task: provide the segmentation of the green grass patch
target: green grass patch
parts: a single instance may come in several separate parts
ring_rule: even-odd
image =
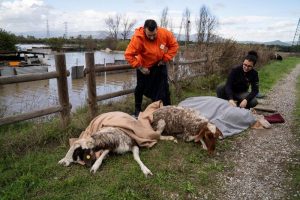
[[[296,64],[300,62],[300,58],[294,57],[289,57],[285,59],[283,60],[285,61],[274,61],[267,65],[263,67],[258,71],[259,73],[259,84],[260,91],[261,93],[265,93],[271,89],[277,81],[281,79],[294,68]]]
[[[58,166],[56,162],[66,154],[67,147],[61,146],[51,149],[40,149],[37,151],[30,151],[21,157],[17,156],[3,159],[0,164],[1,175],[0,180],[1,191],[0,196],[4,199],[84,199],[88,198],[105,199],[164,199],[172,195],[183,197],[190,195],[200,198],[199,191],[207,190],[212,183],[209,178],[222,170],[222,166],[212,157],[208,157],[207,152],[201,149],[200,144],[192,144],[180,142],[179,145],[171,142],[167,142],[163,141],[151,149],[141,149],[141,158],[144,162],[153,172],[155,176],[145,178],[138,165],[134,160],[132,154],[128,153],[124,155],[110,155],[104,162],[97,173],[93,175],[89,173],[89,169],[83,166],[73,165],[69,167]]]

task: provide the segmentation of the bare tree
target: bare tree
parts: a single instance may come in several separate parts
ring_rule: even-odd
[[[185,39],[186,42],[189,41],[191,27],[190,24],[190,12],[188,8],[186,8],[182,15],[181,23],[180,24],[179,31],[177,39],[179,41],[181,36],[181,32],[183,28],[184,29]]]
[[[190,11],[187,7],[184,12],[184,22],[183,20],[185,31],[185,42],[186,40],[185,46],[189,43],[190,39],[191,24],[190,23]]]
[[[217,25],[217,21],[215,16],[210,16],[207,21],[207,43],[208,43],[212,40],[214,36],[213,31],[216,27]]]
[[[121,34],[123,39],[124,40],[128,39],[129,35],[136,23],[136,20],[129,21],[129,18],[125,16],[124,15],[122,22],[122,27],[123,29]]]
[[[206,29],[207,15],[207,8],[204,6],[202,6],[199,13],[199,18],[196,18],[197,37],[197,41],[200,42],[204,42]]]
[[[183,25],[184,19],[183,15],[182,18],[179,29],[178,36],[177,37],[177,41],[180,41],[181,33]]]
[[[119,29],[121,19],[121,15],[119,14],[114,15],[116,16],[109,16],[109,17],[105,19],[105,23],[107,27],[109,34],[110,37],[116,40],[118,39]]]
[[[168,7],[165,7],[162,12],[160,23],[160,26],[166,28],[168,27]]]
[[[197,36],[197,40],[199,43],[210,42],[213,37],[213,31],[216,27],[217,23],[216,17],[211,14],[208,9],[205,5],[203,5],[200,10],[198,19],[197,17],[196,20]]]

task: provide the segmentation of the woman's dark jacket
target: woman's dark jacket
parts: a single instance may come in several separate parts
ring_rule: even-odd
[[[251,69],[248,73],[243,71],[243,66],[241,65],[232,69],[227,79],[225,90],[227,95],[229,99],[234,99],[234,94],[238,94],[246,92],[248,92],[249,87],[251,84],[251,91],[247,97],[246,96],[246,100],[249,102],[251,100],[258,94],[259,90],[259,82],[258,73],[255,69]]]

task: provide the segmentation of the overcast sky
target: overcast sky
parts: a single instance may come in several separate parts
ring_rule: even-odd
[[[30,31],[44,31],[46,36],[46,23],[48,18],[50,33],[53,31],[64,31],[64,22],[67,22],[69,32],[83,31],[94,31],[105,30],[105,18],[119,14],[125,15],[132,19],[137,19],[138,23],[135,26],[141,26],[145,19],[151,18],[159,20],[163,9],[168,7],[175,33],[177,27],[179,27],[183,11],[187,8],[191,11],[191,21],[193,25],[202,5],[206,5],[209,9],[211,13],[217,17],[219,23],[216,32],[220,36],[240,41],[258,41],[262,42],[275,40],[288,41],[292,41],[295,33],[300,13],[300,0],[240,0],[157,0],[54,0],[0,0],[0,28],[15,33]]]

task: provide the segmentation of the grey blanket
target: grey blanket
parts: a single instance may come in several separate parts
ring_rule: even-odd
[[[256,121],[250,110],[242,108],[236,107],[231,106],[227,101],[216,97],[208,96],[202,96],[200,97],[194,97],[188,98],[183,101],[179,103],[179,106],[186,107],[193,109],[200,113],[207,118],[219,128],[222,133],[223,133],[224,137],[239,133],[246,129]]]

